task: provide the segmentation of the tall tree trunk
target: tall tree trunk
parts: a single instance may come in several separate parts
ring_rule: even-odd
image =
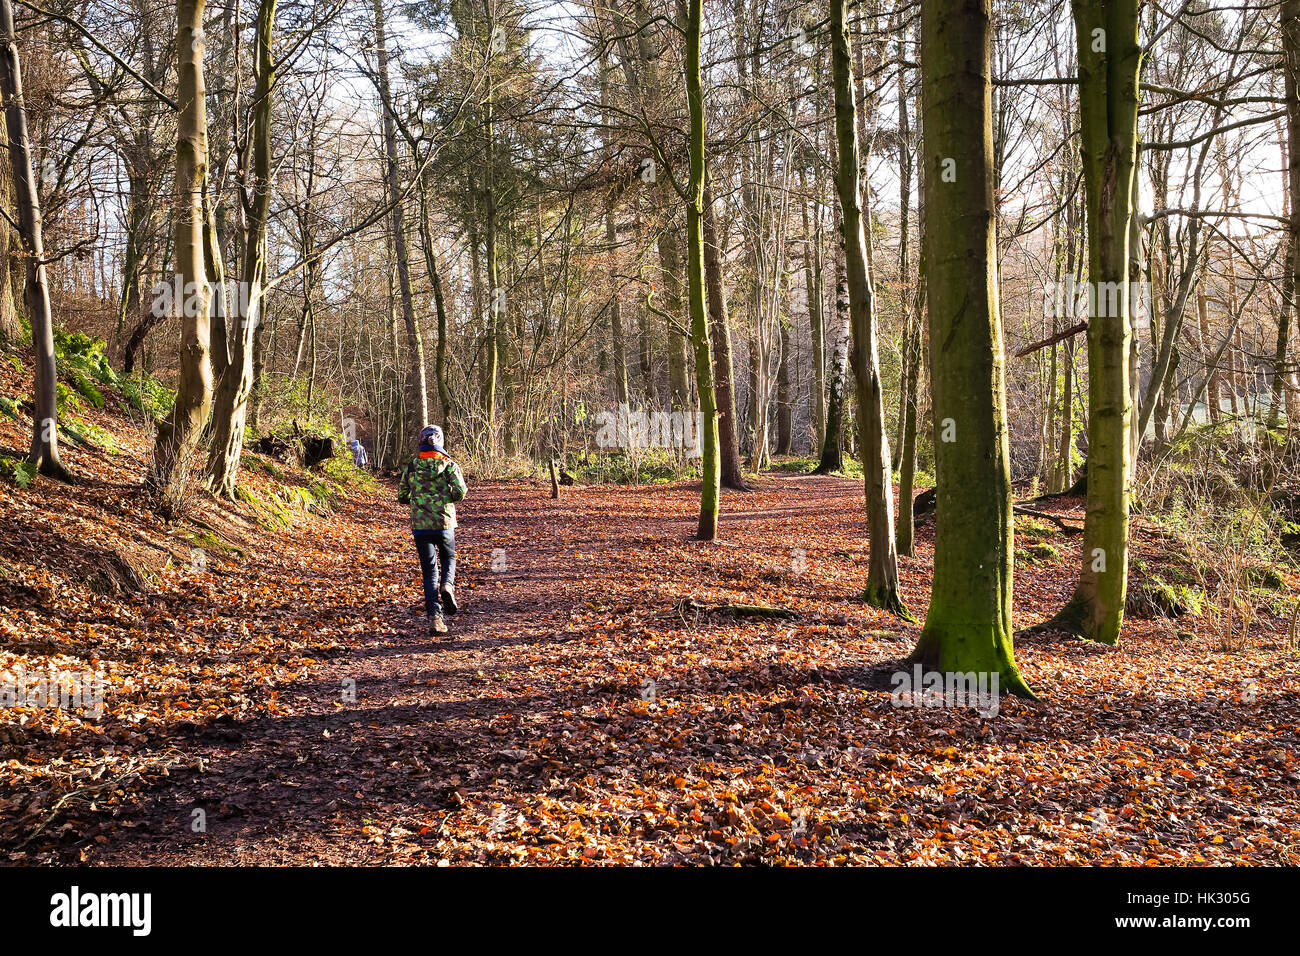
[[[13,267],[11,241],[11,231],[8,220],[0,218],[0,346],[19,342],[22,337],[22,327],[14,296],[14,284],[11,271]],[[13,178],[10,171],[10,161],[6,161],[5,157],[10,157],[6,124],[0,121],[0,204],[6,211],[15,208],[13,184]]]
[[[485,136],[487,140],[486,181],[484,195],[485,217],[484,243],[488,301],[487,308],[487,331],[484,346],[484,384],[483,401],[488,427],[488,441],[494,448],[496,440],[496,395],[500,372],[504,290],[499,287],[497,236],[497,200],[492,173],[495,156],[492,104],[489,96],[485,126]]]
[[[1153,303],[1140,304],[1142,297],[1134,293],[1127,304],[1130,334],[1127,353],[1130,421],[1129,438],[1130,472],[1135,466],[1139,458],[1144,430],[1140,431],[1135,425],[1142,398],[1140,394],[1141,370],[1140,324],[1142,320],[1141,310],[1144,305],[1148,310],[1153,307]],[[1127,291],[1140,289],[1144,273],[1144,231],[1145,219],[1140,211],[1139,195],[1140,179],[1136,174],[1131,177],[1129,206],[1128,257],[1126,266],[1129,285]],[[1136,150],[1134,165],[1136,171],[1138,161]],[[1146,319],[1149,324],[1151,319],[1149,310]]]
[[[1288,371],[1287,354],[1291,323],[1296,321],[1297,309],[1294,302],[1295,295],[1300,286],[1300,227],[1300,0],[1283,0],[1281,11],[1282,36],[1284,56],[1284,82],[1287,116],[1287,190],[1289,201],[1286,276],[1284,283],[1284,302],[1279,318],[1272,384],[1272,410],[1270,414],[1270,426],[1276,427],[1279,413],[1284,404],[1288,410],[1297,402],[1286,400]]]
[[[1138,0],[1072,0],[1078,46],[1082,155],[1087,212],[1089,281],[1094,289],[1120,289],[1119,296],[1092,294],[1087,341],[1089,370],[1087,496],[1080,574],[1073,597],[1049,624],[1107,644],[1117,644],[1122,626],[1127,582],[1129,506],[1132,461],[1130,439],[1133,412],[1129,384],[1130,290],[1128,265],[1132,194],[1136,157],[1139,80],[1142,54],[1138,41]]]
[[[408,412],[413,420],[408,422],[408,444],[414,445],[419,429],[429,421],[426,375],[423,344],[414,307],[399,174],[394,114],[395,110],[391,93],[383,0],[372,0],[375,22],[379,89],[384,110],[383,129],[389,198],[393,205],[391,221],[398,274],[401,308],[406,329],[408,358],[411,364],[408,382]]]
[[[899,484],[896,541],[898,554],[912,556],[914,549],[914,528],[912,507],[916,462],[917,403],[922,372],[921,353],[921,319],[923,303],[923,263],[919,266],[915,293],[908,308],[910,269],[910,199],[912,175],[911,138],[911,120],[908,101],[906,69],[900,65],[899,76],[900,222],[900,298],[905,314],[902,364],[904,371],[900,394]],[[919,195],[920,216],[924,217],[924,183],[920,183]],[[905,44],[900,42],[898,48],[900,64],[905,58]]]
[[[791,369],[792,359],[792,346],[789,323],[783,316],[780,320],[780,345],[781,353],[777,376],[777,430],[776,455],[791,455],[793,432],[793,417]]]
[[[1072,343],[1067,341],[1064,346],[1062,359],[1063,367],[1063,387],[1060,434],[1055,481],[1051,490],[1055,493],[1063,492],[1072,486],[1074,482],[1073,456],[1074,436],[1073,432],[1074,424],[1073,414],[1074,394],[1074,357],[1075,351]]]
[[[934,671],[998,673],[1001,688],[1032,697],[1015,663],[1012,642],[1013,523],[1002,329],[1000,320],[995,231],[994,166],[992,140],[989,0],[921,0],[922,110],[926,223],[924,237],[931,358],[931,381],[936,433],[937,503],[932,601],[912,660]]]
[[[436,315],[437,337],[435,360],[435,380],[439,401],[439,408],[446,439],[450,441],[456,409],[447,379],[448,330],[446,303],[440,270],[433,242],[433,232],[429,199],[430,186],[427,175],[421,182],[420,195],[420,216],[419,229],[425,260],[425,266],[432,288]]]
[[[1074,485],[1073,451],[1075,442],[1073,413],[1074,409],[1075,349],[1072,338],[1064,342],[1064,375],[1060,441],[1057,467],[1058,477],[1054,491],[1062,493]],[[1073,288],[1077,288],[1083,265],[1083,257],[1078,256],[1076,239],[1077,225],[1074,199],[1069,199],[1066,206],[1065,230],[1066,234],[1066,252],[1065,273]],[[1073,302],[1071,302],[1069,315],[1073,318]]]
[[[681,277],[682,269],[680,241],[671,219],[660,233],[657,244],[664,288],[664,310],[680,323],[684,314]],[[667,350],[670,401],[672,410],[685,410],[689,404],[689,388],[687,382],[682,337],[670,327],[664,340]]]
[[[830,362],[827,371],[827,414],[819,464],[815,470],[815,474],[828,474],[842,470],[843,428],[847,370],[850,340],[850,323],[848,289],[843,262],[843,249],[840,243],[836,272],[835,321],[829,329]]]
[[[900,597],[895,537],[890,457],[877,352],[874,306],[874,293],[867,251],[856,127],[857,111],[847,13],[848,0],[831,0],[831,46],[838,156],[837,185],[841,210],[852,335],[852,364],[856,383],[858,432],[870,542],[869,564],[864,599],[871,605],[907,615]]]
[[[694,355],[696,386],[698,394],[702,451],[701,466],[701,508],[698,535],[701,540],[712,540],[716,537],[719,508],[720,478],[718,411],[715,402],[713,367],[709,327],[705,304],[703,223],[705,182],[705,105],[701,69],[702,0],[685,0],[685,83],[689,115],[690,174],[687,199],[688,271],[688,293],[691,339]]]
[[[68,482],[72,478],[60,460],[57,415],[57,382],[52,317],[43,242],[42,217],[33,169],[20,64],[15,34],[11,0],[0,0],[0,41],[4,42],[0,56],[0,92],[3,96],[9,158],[17,208],[19,233],[26,262],[25,296],[36,356],[33,428],[28,460],[42,475]]]
[[[1218,424],[1222,414],[1222,397],[1220,389],[1220,374],[1218,366],[1218,356],[1222,354],[1222,349],[1216,351],[1211,341],[1208,312],[1208,296],[1203,292],[1197,292],[1198,325],[1200,349],[1206,371],[1205,402],[1208,422]]]
[[[923,249],[917,269],[917,290],[913,296],[913,306],[907,316],[907,337],[904,359],[908,369],[907,384],[901,403],[903,408],[901,460],[898,464],[898,553],[911,556],[915,548],[915,530],[911,506],[917,475],[917,449],[918,405],[920,401],[920,382],[926,374],[920,344],[920,326],[926,314],[926,258]],[[908,152],[900,188],[904,227],[904,239],[900,253],[903,272],[907,275],[907,205],[909,201],[911,172],[911,155]],[[918,168],[918,223],[923,233],[926,226],[926,181]],[[910,139],[910,125],[907,119],[906,94],[901,94],[900,129],[905,131],[902,140],[905,152]],[[904,281],[904,298],[908,291]]]
[[[617,193],[611,188],[605,199],[605,235],[612,287],[610,309],[611,331],[611,344],[613,353],[612,382],[615,401],[620,406],[629,405],[629,387],[626,352],[626,341],[621,300],[622,290],[616,275],[618,258],[617,211]],[[612,103],[610,81],[611,63],[603,51],[600,56],[600,87],[606,129],[614,129],[616,117],[608,111]],[[612,167],[615,160],[615,146],[610,135],[605,133],[605,159]]]
[[[128,172],[128,189],[125,244],[116,328],[113,338],[115,347],[121,346],[128,321],[142,317],[140,286],[147,264],[145,252],[151,198],[149,178],[136,170]]]
[[[1287,239],[1285,273],[1283,278],[1282,301],[1279,309],[1278,328],[1273,364],[1270,407],[1268,426],[1272,430],[1280,427],[1283,412],[1289,424],[1297,425],[1293,411],[1296,401],[1293,382],[1294,378],[1288,359],[1290,332],[1294,307],[1295,283],[1295,235],[1289,235]]]
[[[702,222],[704,242],[704,259],[719,426],[721,485],[734,490],[748,490],[743,478],[736,422],[734,388],[734,366],[721,263],[721,251],[716,229],[712,192],[706,183]]]
[[[254,56],[255,82],[254,114],[251,135],[251,196],[247,206],[247,219],[237,308],[238,324],[230,340],[230,360],[219,380],[214,400],[212,442],[207,475],[210,488],[219,495],[234,496],[242,452],[249,400],[254,384],[255,337],[264,315],[264,288],[266,276],[267,231],[270,209],[271,179],[271,119],[275,79],[272,41],[277,0],[260,0],[257,19]]]
[[[626,345],[620,297],[621,293],[616,280],[611,276],[614,285],[610,309],[612,349],[613,353],[612,378],[615,401],[620,405],[629,405],[629,387],[626,358]],[[612,261],[616,255],[617,245],[616,204],[612,193],[606,200],[605,219],[606,244]]]
[[[763,467],[760,437],[761,430],[762,382],[761,376],[762,362],[761,332],[759,325],[761,320],[753,303],[760,296],[759,285],[756,279],[751,278],[746,296],[749,306],[749,318],[747,340],[747,382],[746,437],[749,450],[749,468],[757,474]]]
[[[184,301],[173,304],[181,316],[180,379],[173,411],[159,424],[148,485],[157,493],[164,509],[175,508],[182,503],[190,467],[209,415],[212,398],[212,370],[210,348],[210,307],[212,290],[208,286],[205,250],[208,155],[206,97],[203,64],[203,25],[206,0],[179,0],[177,7],[178,26],[176,43],[179,113],[177,122],[174,221],[175,286],[184,292]]]
[[[809,416],[814,436],[814,449],[820,449],[825,430],[826,419],[824,326],[822,312],[820,253],[820,211],[817,217],[817,230],[811,230],[809,216],[809,202],[805,200],[800,204],[803,230],[804,270],[805,290],[812,352],[813,380],[810,396]],[[803,195],[808,196],[805,164],[800,162],[800,188]]]

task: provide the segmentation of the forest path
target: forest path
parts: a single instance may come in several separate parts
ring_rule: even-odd
[[[140,815],[115,831],[90,859],[99,864],[372,862],[390,857],[372,823],[436,814],[465,803],[467,778],[517,774],[520,751],[506,738],[522,713],[557,713],[583,705],[589,686],[565,687],[570,653],[562,646],[591,632],[574,621],[611,596],[604,583],[629,573],[671,574],[673,552],[692,549],[699,487],[582,488],[553,501],[543,483],[484,483],[471,488],[458,529],[458,614],[450,618],[450,640],[429,635],[419,592],[418,567],[403,507],[383,497],[350,501],[332,518],[304,532],[306,552],[290,603],[323,616],[341,616],[354,636],[347,649],[277,695],[290,714],[198,729],[184,747],[194,772],[172,772],[165,787],[151,791]],[[723,532],[784,525],[855,492],[851,482],[810,476],[772,479],[770,493],[732,496]],[[323,606],[317,595],[343,595],[344,607]],[[818,489],[819,495],[786,495],[795,486]],[[207,832],[195,829],[198,809]]]
[[[472,482],[458,531],[458,613],[451,642],[431,637],[419,608],[418,568],[403,512],[388,489],[346,502],[336,517],[304,531],[293,556],[270,555],[242,570],[298,609],[296,621],[338,632],[334,650],[304,678],[278,688],[278,713],[200,726],[154,743],[179,755],[177,767],[102,825],[81,853],[88,864],[344,864],[468,862],[996,862],[1287,859],[1282,832],[1300,822],[1293,762],[1267,763],[1280,741],[1265,725],[1295,727],[1297,668],[1267,653],[1216,662],[1164,631],[1139,624],[1120,652],[1081,643],[1027,643],[1018,652],[1030,684],[1048,691],[1040,703],[1006,700],[996,721],[963,710],[911,710],[892,706],[889,679],[916,640],[917,629],[858,601],[868,556],[858,482],[837,478],[773,474],[746,494],[724,493],[720,539],[708,544],[693,541],[699,485],[570,488],[554,502],[545,483]],[[1018,619],[1045,614],[1069,589],[1076,557],[1067,551],[1059,560],[1017,569]],[[1175,781],[1231,760],[1252,765],[1250,801],[1227,790],[1128,782],[1123,762],[1135,749],[1144,755],[1138,773]],[[780,604],[798,612],[793,621],[750,621],[675,612],[684,599]],[[918,557],[902,560],[904,597],[922,617],[928,596],[931,527],[918,534]],[[1276,688],[1246,708],[1222,704],[1263,666]],[[1206,846],[1205,820],[1213,820],[1228,842]],[[1197,832],[1168,820],[1201,819]]]

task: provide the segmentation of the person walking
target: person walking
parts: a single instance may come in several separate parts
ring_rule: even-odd
[[[454,615],[458,609],[454,591],[456,554],[454,530],[457,526],[456,503],[466,498],[467,486],[459,465],[445,453],[443,430],[438,425],[427,425],[421,430],[418,454],[403,467],[399,482],[398,501],[410,505],[410,523],[421,568],[426,614],[429,619],[431,635],[447,635],[448,629],[444,615]]]

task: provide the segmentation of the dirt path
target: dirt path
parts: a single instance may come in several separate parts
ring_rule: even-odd
[[[340,635],[337,650],[305,679],[277,689],[281,714],[193,728],[157,744],[179,754],[176,769],[92,837],[82,855],[91,864],[550,862],[1080,861],[1287,859],[1275,827],[1298,819],[1292,758],[1270,763],[1266,753],[1294,745],[1296,668],[1264,650],[1206,668],[1204,649],[1180,646],[1165,632],[1135,633],[1120,653],[1079,644],[1027,646],[1020,652],[1030,683],[1050,691],[1039,705],[1007,701],[998,719],[891,707],[888,678],[915,641],[916,629],[856,602],[867,560],[856,483],[833,478],[769,477],[750,495],[727,495],[719,543],[693,543],[697,487],[576,488],[557,504],[541,484],[476,484],[461,511],[458,583],[463,606],[449,643],[428,636],[418,605],[416,562],[399,508],[380,496],[351,502],[329,525],[304,534],[296,553],[299,578],[276,595]],[[683,597],[781,604],[799,612],[791,623],[685,619],[671,609]],[[1061,561],[1023,577],[1021,619],[1046,611],[1069,584],[1074,556],[1063,541]],[[917,558],[903,560],[905,597],[923,615],[928,589],[929,531],[923,531]],[[1201,756],[1231,753],[1254,768],[1247,802]],[[1230,695],[1263,666],[1275,683],[1245,710]],[[281,567],[270,555],[243,570],[274,592]],[[1147,770],[1125,768],[1125,752],[1138,752]],[[1140,784],[1144,772],[1176,785]]]

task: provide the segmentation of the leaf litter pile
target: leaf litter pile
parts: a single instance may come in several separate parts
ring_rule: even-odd
[[[165,526],[147,512],[129,448],[120,456],[72,454],[72,464],[95,483],[69,488],[0,489],[0,682],[22,673],[93,672],[106,680],[103,714],[21,706],[0,710],[0,861],[109,864],[545,864],[1215,864],[1300,862],[1300,761],[1296,760],[1299,668],[1282,619],[1262,610],[1244,647],[1225,654],[1189,620],[1130,620],[1118,650],[1050,635],[1018,640],[1018,661],[1040,701],[1003,700],[996,716],[969,709],[896,706],[891,689],[920,629],[859,601],[868,552],[858,483],[833,477],[764,476],[750,493],[725,493],[719,542],[692,541],[699,485],[572,487],[556,502],[540,482],[474,482],[460,513],[457,614],[451,643],[427,635],[405,515],[387,484],[351,489],[330,516],[305,516],[289,531],[258,528],[239,507],[207,505],[204,526],[223,530],[198,568],[185,557],[196,527]],[[1059,537],[1048,561],[1017,562],[1017,625],[1044,620],[1070,593],[1079,538]],[[916,558],[901,558],[904,597],[919,619],[927,608],[933,526],[920,528]],[[156,557],[143,589],[115,586],[111,554]],[[1137,522],[1135,551],[1152,565],[1165,553],[1157,532]],[[788,609],[784,617],[727,611],[735,604]],[[1067,500],[1058,513],[1078,519],[1081,501]]]

